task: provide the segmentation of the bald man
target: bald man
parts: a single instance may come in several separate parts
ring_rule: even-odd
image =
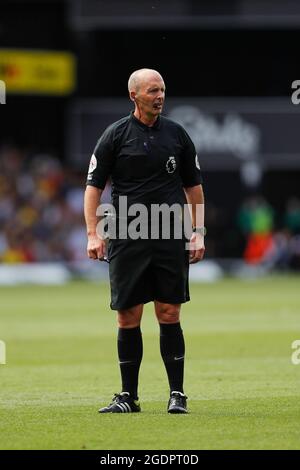
[[[200,168],[194,145],[186,132],[180,125],[161,115],[165,99],[165,83],[159,72],[145,68],[132,73],[128,82],[129,97],[134,103],[134,111],[108,127],[99,139],[90,162],[85,197],[85,215],[88,239],[87,252],[89,258],[96,260],[108,259],[111,290],[111,309],[117,311],[118,331],[117,345],[122,383],[122,391],[114,397],[109,405],[100,409],[99,413],[141,412],[138,397],[138,376],[143,353],[142,335],[140,325],[145,303],[154,302],[154,309],[160,328],[160,351],[167,373],[170,391],[167,408],[168,413],[187,413],[186,395],[183,388],[185,344],[180,322],[181,304],[190,300],[188,282],[189,263],[195,263],[201,260],[204,254],[204,212],[196,219],[197,207],[203,207],[204,201]],[[121,223],[121,197],[126,199],[128,209],[139,203],[150,211],[154,204],[179,205],[182,209],[187,202],[191,205],[193,231],[190,241],[190,250],[186,250],[186,239],[183,235],[179,240],[175,236],[165,239],[159,231],[159,239],[150,237],[130,238],[128,233],[126,238],[110,236],[107,253],[105,239],[96,231],[98,220],[96,212],[108,178],[112,181],[112,203],[117,215],[117,221]],[[126,222],[128,228],[129,218]]]

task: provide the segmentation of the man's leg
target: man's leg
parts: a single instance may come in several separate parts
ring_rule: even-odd
[[[168,377],[170,387],[170,391],[178,391],[183,393],[184,362],[185,346],[183,334],[180,324],[180,304],[168,304],[155,301],[155,311],[160,327],[160,345],[161,355],[165,365]]]
[[[155,301],[155,312],[160,325],[160,345],[161,355],[164,362],[168,377],[170,389],[170,399],[168,405],[168,412],[173,413],[186,413],[186,398],[183,390],[184,368],[184,364],[185,346],[183,334],[180,324],[180,304],[168,304]]]
[[[141,410],[138,400],[138,380],[139,370],[143,352],[142,337],[140,327],[140,323],[143,311],[143,303],[129,309],[118,311],[118,350],[119,360],[122,382],[122,392],[115,395],[111,404],[105,407],[99,409],[99,413],[115,413],[140,412]]]
[[[142,336],[140,326],[143,310],[143,304],[141,304],[128,309],[118,311],[118,324],[119,328],[118,333],[118,352],[120,369],[122,381],[122,392],[128,392],[133,399],[137,401],[138,395],[138,375],[143,353],[143,349]]]

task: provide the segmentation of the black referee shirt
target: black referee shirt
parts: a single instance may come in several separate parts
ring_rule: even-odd
[[[186,200],[182,187],[190,187],[203,183],[198,159],[194,145],[185,130],[177,123],[163,116],[159,116],[152,128],[139,121],[132,113],[128,116],[123,118],[109,126],[98,141],[91,160],[87,180],[87,184],[104,190],[107,179],[111,176],[112,188],[112,199],[114,206],[118,207],[118,196],[128,196],[127,204],[141,203],[148,206],[152,203],[159,204],[166,203],[170,205],[175,203],[184,204]]]

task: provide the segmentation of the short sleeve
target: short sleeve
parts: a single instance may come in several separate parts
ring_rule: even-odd
[[[104,132],[98,141],[90,161],[86,183],[86,185],[91,185],[104,190],[107,180],[111,173],[114,163],[114,154],[113,135],[113,131],[111,127],[108,127]]]
[[[201,173],[199,160],[196,151],[194,144],[185,130],[181,128],[182,132],[183,146],[183,150],[181,156],[180,169],[180,173],[182,181],[183,187],[190,187],[198,185],[203,183],[203,179]]]

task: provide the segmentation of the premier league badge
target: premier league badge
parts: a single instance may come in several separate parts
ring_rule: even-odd
[[[176,169],[176,161],[174,156],[170,156],[166,164],[166,169],[169,174],[174,173],[174,172]]]

